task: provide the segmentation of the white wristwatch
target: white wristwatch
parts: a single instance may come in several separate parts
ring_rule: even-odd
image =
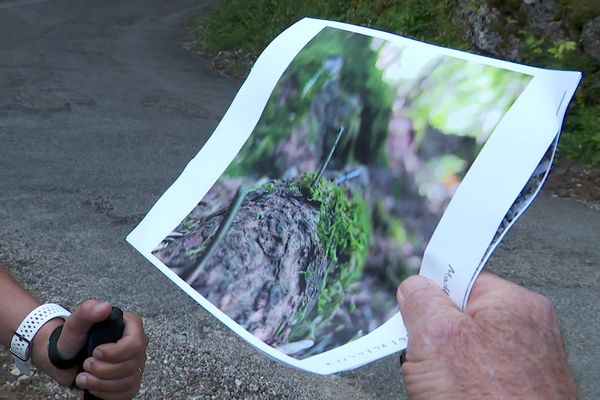
[[[69,317],[70,312],[59,305],[48,303],[40,306],[33,310],[21,323],[15,332],[11,340],[10,351],[14,357],[15,363],[17,367],[23,374],[31,375],[31,342],[38,331],[45,323],[54,318],[60,318],[65,319]]]

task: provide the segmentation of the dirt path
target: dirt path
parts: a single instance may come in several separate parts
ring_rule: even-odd
[[[600,206],[600,168],[589,168],[568,160],[558,160],[553,166],[551,173],[545,186],[545,191],[562,198],[569,198]]]

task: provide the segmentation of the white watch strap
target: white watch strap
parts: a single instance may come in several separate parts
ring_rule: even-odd
[[[24,374],[30,375],[31,359],[31,342],[38,331],[45,323],[54,318],[59,318],[66,319],[71,313],[59,305],[48,303],[40,306],[33,310],[21,323],[15,332],[11,341],[10,352],[13,354],[16,366]]]

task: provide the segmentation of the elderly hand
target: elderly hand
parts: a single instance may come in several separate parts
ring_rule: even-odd
[[[517,399],[576,399],[578,395],[563,345],[554,309],[549,300],[542,296],[488,273],[483,273],[478,279],[473,289],[465,312],[461,312],[443,291],[431,281],[421,276],[410,277],[400,285],[397,296],[403,318],[408,331],[409,341],[405,359],[402,369],[406,389],[410,399]]]

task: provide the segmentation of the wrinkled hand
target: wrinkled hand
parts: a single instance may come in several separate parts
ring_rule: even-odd
[[[405,362],[401,365],[406,389],[411,399],[504,399],[515,398],[538,399],[578,399],[576,388],[566,356],[554,310],[549,300],[542,296],[488,273],[483,273],[478,279],[473,289],[465,313],[461,312],[444,292],[429,279],[418,276],[410,277],[400,285],[397,296],[403,318],[408,331],[409,339]]]
[[[124,313],[124,320],[125,328],[122,338],[115,343],[108,343],[98,346],[90,357],[84,361],[83,370],[75,376],[77,370],[59,370],[53,367],[47,359],[47,346],[43,355],[43,350],[35,350],[38,354],[36,365],[46,372],[64,386],[72,385],[74,378],[77,385],[88,390],[94,395],[105,400],[132,399],[138,391],[140,385],[146,358],[145,352],[148,342],[148,337],[144,332],[141,318],[136,314]],[[94,324],[105,320],[110,314],[112,307],[109,303],[89,300],[81,304],[64,323],[63,329],[57,343],[57,349],[63,358],[73,357],[83,346],[87,339],[88,332]],[[49,323],[46,331],[51,332],[51,328],[56,326]],[[40,342],[48,344],[46,340]]]

